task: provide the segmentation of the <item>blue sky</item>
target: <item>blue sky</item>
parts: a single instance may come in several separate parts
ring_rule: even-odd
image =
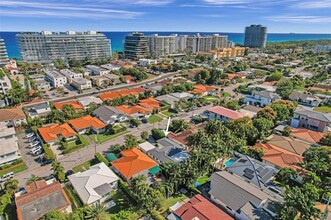
[[[0,0],[0,31],[32,31],[49,30],[53,31],[76,30],[121,31],[164,31],[223,32],[243,32],[245,26],[252,24],[262,24],[268,26],[268,33],[286,33],[290,32],[301,33],[331,33],[331,0]]]

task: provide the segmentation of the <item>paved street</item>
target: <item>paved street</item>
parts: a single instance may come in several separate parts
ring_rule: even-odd
[[[97,144],[96,146],[93,144],[85,148],[66,156],[64,156],[58,159],[60,163],[64,166],[65,170],[69,170],[78,165],[86,161],[91,160],[94,156],[95,152],[99,152],[102,153],[108,150],[110,146],[117,144],[124,144],[124,135],[119,137],[101,144]],[[46,177],[52,173],[51,169],[51,165],[41,167],[40,165],[36,166],[34,161],[32,162],[30,158],[28,158],[32,156],[28,155],[24,157],[24,160],[29,168],[27,170],[15,175],[15,177],[19,182],[20,186],[24,186],[25,182],[32,174],[36,175],[40,177]],[[168,119],[164,118],[162,121],[153,125],[151,124],[141,124],[138,128],[130,129],[130,134],[131,134],[140,139],[140,134],[142,131],[146,131],[150,132],[153,128],[161,128],[165,130]],[[176,117],[182,119],[189,120],[193,114],[200,114],[207,109],[211,107],[211,105],[207,105],[209,106],[204,106],[196,110],[190,112],[184,113]],[[26,157],[28,161],[25,161]]]

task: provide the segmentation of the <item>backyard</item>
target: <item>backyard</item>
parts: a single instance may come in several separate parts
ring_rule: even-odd
[[[326,113],[331,113],[331,106],[318,106],[320,107],[315,107],[314,110],[319,112]]]
[[[182,202],[187,199],[189,198],[186,195],[182,194],[177,194],[175,195],[174,195],[168,198],[163,202],[161,207],[159,211],[161,213],[163,213],[168,210],[168,208],[174,205],[178,202]]]
[[[152,124],[162,121],[163,119],[161,116],[157,115],[153,115],[151,116],[147,119],[148,124],[149,123]]]

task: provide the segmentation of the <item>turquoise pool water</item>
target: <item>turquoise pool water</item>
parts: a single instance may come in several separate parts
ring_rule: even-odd
[[[237,159],[235,158],[231,158],[224,163],[225,167],[228,167],[232,165]]]

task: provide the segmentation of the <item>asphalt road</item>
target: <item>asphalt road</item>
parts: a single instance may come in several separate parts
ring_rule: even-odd
[[[95,152],[99,152],[102,153],[108,150],[110,146],[117,144],[124,144],[124,135],[101,144],[91,145],[73,153],[69,155],[59,158],[58,161],[64,166],[65,170],[69,170],[78,165],[86,161],[93,159]],[[40,177],[44,177],[48,176],[52,174],[51,165],[41,166],[36,167],[35,164],[28,161],[24,161],[27,163],[28,169],[18,174],[16,174],[14,178],[18,180],[20,186],[24,186],[25,183],[29,177],[33,174]],[[140,135],[142,131],[146,131],[150,133],[153,128],[158,128],[165,129],[168,119],[164,118],[161,122],[153,124],[141,124],[138,128],[130,129],[130,133],[126,134],[131,134],[140,139]],[[212,105],[204,106],[196,110],[181,114],[175,118],[180,118],[189,121],[190,117],[194,114],[200,114],[212,106]]]

